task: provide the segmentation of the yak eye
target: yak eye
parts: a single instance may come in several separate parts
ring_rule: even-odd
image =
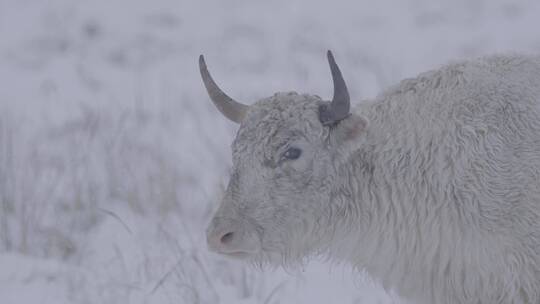
[[[299,148],[297,148],[291,147],[283,153],[282,157],[286,159],[293,160],[298,159],[300,156],[302,152]]]

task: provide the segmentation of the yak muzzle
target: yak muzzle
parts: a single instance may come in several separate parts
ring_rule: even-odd
[[[232,219],[220,217],[216,217],[211,222],[207,231],[207,241],[209,249],[217,253],[240,257],[255,253],[260,250],[260,241],[254,229],[244,222]]]

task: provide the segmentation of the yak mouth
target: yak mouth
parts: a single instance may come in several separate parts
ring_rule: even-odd
[[[239,251],[239,252],[220,253],[219,254],[224,256],[239,260],[245,260],[253,256],[253,254],[252,253]]]

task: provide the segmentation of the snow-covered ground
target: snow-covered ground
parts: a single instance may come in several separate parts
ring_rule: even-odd
[[[237,127],[222,117],[208,100],[198,74],[197,57],[203,52],[215,78],[230,95],[249,103],[278,91],[294,90],[330,97],[332,88],[324,51],[332,49],[348,83],[354,102],[373,96],[382,88],[451,60],[498,52],[540,52],[540,2],[533,0],[512,1],[508,0],[307,1],[289,0],[266,1],[108,0],[0,0],[0,303],[158,303],[399,303],[364,275],[351,272],[347,267],[316,262],[287,274],[280,269],[260,271],[206,252],[204,229],[220,197],[230,166],[230,145]]]

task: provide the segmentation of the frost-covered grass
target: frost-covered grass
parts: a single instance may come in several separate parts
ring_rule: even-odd
[[[375,95],[381,88],[454,59],[504,51],[539,52],[540,38],[537,33],[540,4],[536,1],[437,0],[322,2],[290,0],[258,1],[89,0],[76,2],[67,0],[0,0],[0,205],[0,303],[14,303],[391,303],[397,300],[361,274],[354,274],[345,266],[330,267],[316,262],[291,274],[279,270],[263,272],[206,252],[204,230],[226,181],[230,163],[229,146],[237,127],[217,113],[207,98],[198,74],[197,56],[203,52],[216,79],[232,96],[249,103],[278,91],[294,90],[330,97],[332,88],[324,51],[332,48],[347,80],[354,102]]]

